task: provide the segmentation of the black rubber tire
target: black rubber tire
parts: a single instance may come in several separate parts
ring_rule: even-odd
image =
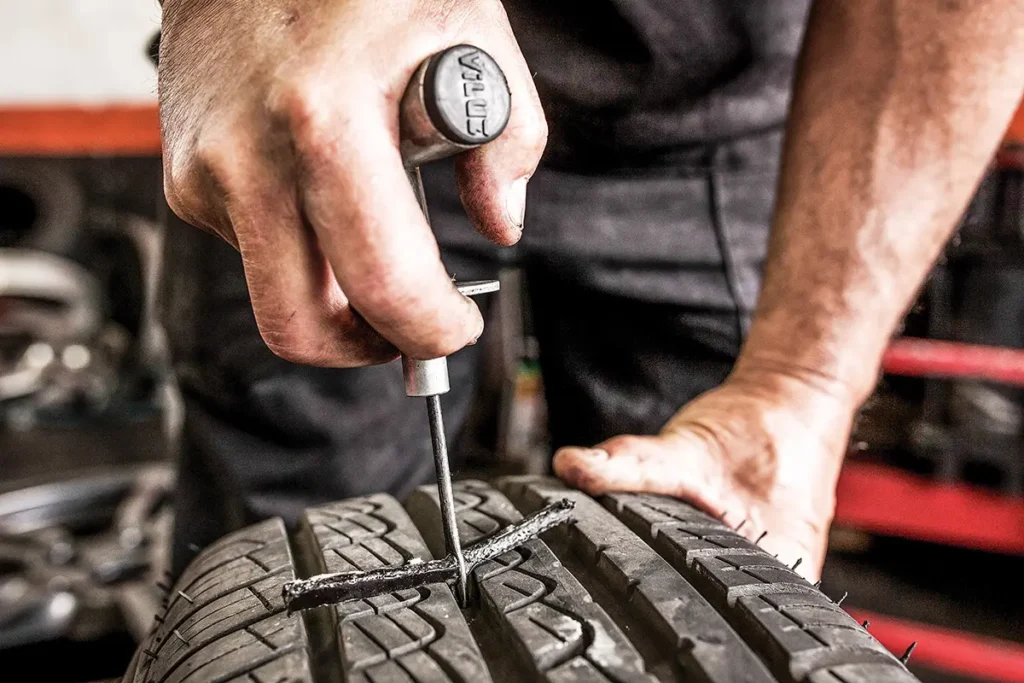
[[[403,506],[387,495],[376,495],[309,509],[299,530],[289,536],[278,519],[231,534],[200,553],[172,589],[151,635],[136,654],[123,683],[309,683],[427,681],[647,682],[676,680],[712,682],[906,683],[917,680],[904,665],[830,599],[786,566],[720,522],[679,501],[649,495],[613,495],[599,502],[547,478],[515,477],[498,480],[496,487],[473,480],[456,484],[461,540],[471,542],[562,496],[575,499],[574,521],[476,568],[474,606],[461,612],[447,586],[441,584],[286,616],[281,596],[282,585],[294,576],[392,565],[444,555],[435,490],[421,488]]]

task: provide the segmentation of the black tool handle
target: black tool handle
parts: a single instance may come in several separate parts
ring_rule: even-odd
[[[462,44],[446,49],[425,60],[415,73],[402,99],[400,113],[401,152],[405,166],[412,168],[425,163],[457,154],[494,140],[503,132],[509,120],[511,97],[507,81],[502,70],[490,55],[477,47]]]

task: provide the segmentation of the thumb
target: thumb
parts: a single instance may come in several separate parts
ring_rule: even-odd
[[[742,509],[746,506],[736,494],[721,460],[702,438],[693,434],[676,434],[671,436],[619,436],[604,442],[591,449],[569,447],[561,449],[556,453],[553,464],[556,474],[569,484],[593,495],[599,495],[613,491],[654,493],[683,499],[718,517],[729,509]]]
[[[504,246],[515,244],[522,234],[526,204],[527,184],[540,162],[547,140],[547,123],[538,95],[528,68],[510,33],[511,39],[490,47],[491,53],[504,70],[511,95],[511,109],[508,123],[503,133],[495,140],[460,156],[456,165],[456,179],[463,204],[477,231],[487,239]]]

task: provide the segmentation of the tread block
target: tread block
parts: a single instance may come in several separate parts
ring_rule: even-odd
[[[301,649],[301,626],[297,621],[283,618],[271,619],[275,624],[267,629],[267,634],[286,645],[269,651],[262,639],[249,630],[234,631],[218,640],[214,645],[201,650],[199,655],[187,659],[165,679],[165,683],[211,683],[237,677],[240,672],[247,672],[256,667],[261,668],[278,661],[287,654],[296,653],[307,659]],[[308,667],[299,668],[308,675]],[[231,672],[226,675],[219,672]]]
[[[341,658],[348,680],[381,681],[489,682],[490,678],[486,664],[448,586],[435,584],[423,588],[339,603],[335,608]],[[402,565],[414,558],[431,559],[430,553],[415,526],[399,503],[388,495],[374,495],[308,510],[305,518],[322,553],[326,571],[352,571]]]
[[[747,643],[757,651],[781,680],[795,682],[840,664],[866,665],[883,664],[903,673],[892,681],[910,682],[916,680],[885,648],[847,616],[845,621],[830,601],[793,571],[721,523],[680,501],[658,496],[638,494],[616,494],[605,498],[605,505],[633,531],[646,541],[723,614]],[[836,610],[816,609],[815,621],[808,621],[808,610],[799,608],[832,606]]]
[[[742,641],[725,619],[665,560],[596,501],[583,493],[567,488],[555,479],[540,477],[509,477],[499,480],[499,486],[523,511],[533,511],[562,498],[571,498],[576,504],[573,523],[556,528],[549,533],[559,535],[586,565],[594,567],[598,579],[620,596],[638,620],[651,625],[667,646],[673,648],[683,670],[693,675],[700,672],[704,681],[775,681],[756,655]]]
[[[393,661],[387,661],[374,669],[372,673],[368,672],[364,672],[355,680],[364,681],[367,683],[416,683],[417,679],[410,675],[407,670],[398,663]]]
[[[286,533],[282,521],[274,519],[227,536],[200,554],[171,590],[165,610],[141,657],[133,680],[138,683],[175,683],[181,681],[225,681],[248,676],[256,666],[284,667],[293,681],[310,681],[305,630],[299,616],[285,616],[281,592],[284,583],[294,577]],[[287,662],[302,661],[302,665],[273,663],[290,653]]]
[[[547,681],[570,681],[579,680],[653,683],[655,679],[647,673],[642,658],[615,623],[540,539],[533,539],[511,552],[477,567],[474,571],[474,581],[480,593],[481,609],[491,637],[500,637],[513,644],[521,666]],[[456,509],[461,540],[467,545],[523,518],[517,509],[498,491],[481,482],[466,481],[455,484]],[[407,506],[421,526],[429,546],[438,556],[445,552],[435,488],[422,486],[407,500]]]
[[[241,673],[223,683],[288,683],[308,680],[310,676],[308,658],[304,652],[293,650],[284,654],[269,662],[257,666],[252,670]]]
[[[279,524],[276,520],[269,520],[227,535],[201,551],[188,566],[177,583],[182,586],[188,586],[198,577],[231,561],[256,552],[268,545],[275,546],[285,539],[277,535]]]
[[[807,678],[808,683],[904,683],[908,680],[906,669],[897,663],[871,663],[869,664],[843,664],[816,671]]]

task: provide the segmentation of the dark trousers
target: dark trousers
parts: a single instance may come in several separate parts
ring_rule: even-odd
[[[592,177],[540,170],[531,183],[524,240],[516,249],[496,251],[474,234],[459,206],[449,167],[442,165],[425,171],[433,222],[449,271],[460,280],[494,277],[500,264],[514,260],[524,271],[529,285],[533,325],[538,339],[553,445],[590,445],[620,433],[654,434],[684,403],[720,383],[730,371],[754,307],[771,214],[779,139],[778,133],[699,150],[699,163]],[[272,355],[258,338],[237,253],[214,238],[178,222],[168,228],[165,308],[186,408],[179,472],[174,563],[179,572],[199,547],[236,528],[276,514],[293,521],[309,505],[382,490],[401,497],[434,477],[423,401],[406,398],[399,364],[348,370],[317,369],[290,364]],[[454,436],[467,414],[476,386],[479,347],[470,347],[450,357],[452,391],[442,399],[447,429]]]

